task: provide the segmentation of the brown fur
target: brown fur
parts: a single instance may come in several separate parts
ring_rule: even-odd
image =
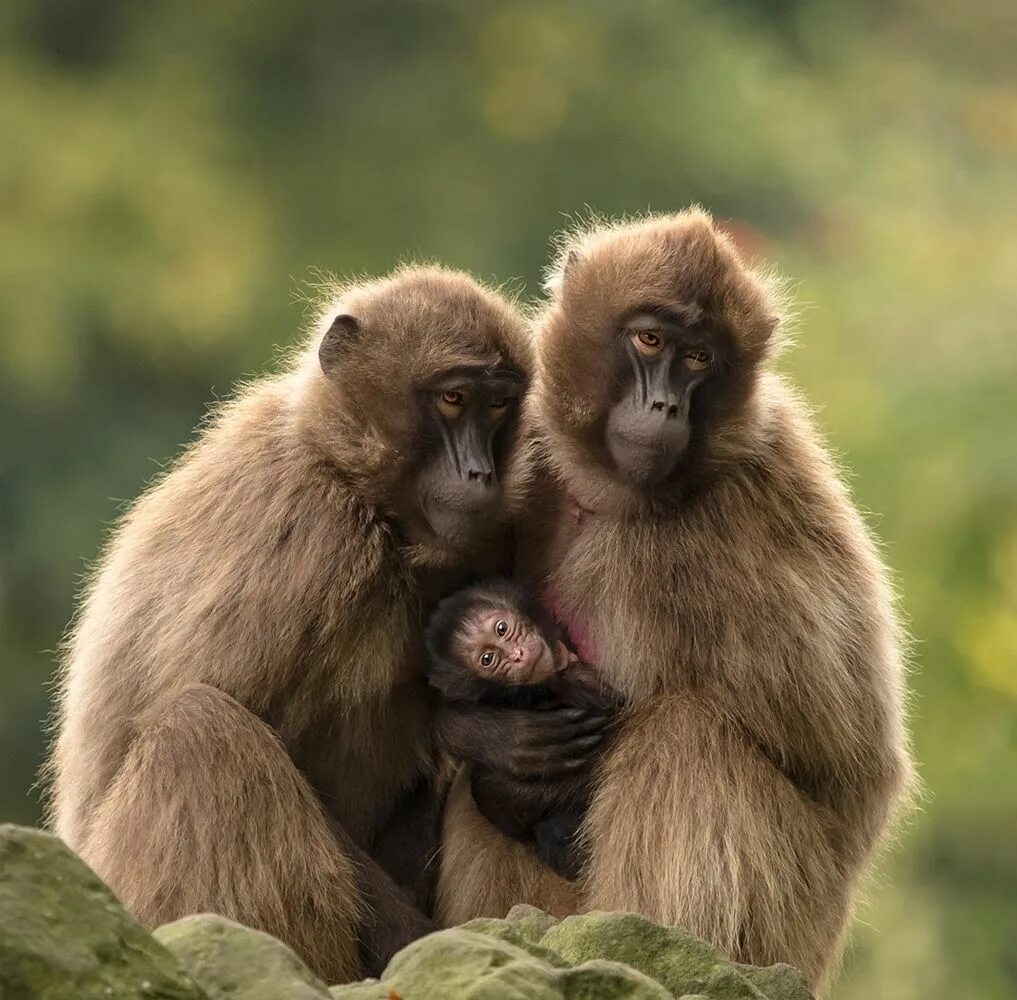
[[[766,367],[782,306],[774,284],[746,266],[706,213],[693,211],[579,233],[567,241],[552,284],[553,298],[538,325],[538,378],[533,396],[535,504],[525,527],[522,572],[549,593],[571,631],[587,632],[608,681],[632,706],[608,752],[584,831],[591,858],[583,881],[563,903],[561,883],[481,821],[459,782],[447,806],[445,860],[439,895],[441,917],[449,922],[502,913],[509,903],[526,902],[555,909],[624,909],[685,926],[744,962],[789,962],[805,969],[815,987],[824,983],[837,957],[859,879],[913,779],[902,710],[901,637],[888,584],[873,541],[811,426],[806,408],[784,381]],[[729,341],[736,362],[725,393],[673,477],[646,496],[614,477],[602,449],[603,417],[611,392],[608,344],[623,313],[655,305],[707,320]],[[594,513],[575,515],[575,501]]]
[[[463,275],[434,268],[405,268],[386,280],[331,290],[315,333],[285,372],[251,384],[221,410],[170,473],[146,492],[121,522],[88,589],[66,648],[58,737],[52,763],[54,827],[149,926],[198,910],[213,910],[278,935],[296,947],[321,975],[332,981],[358,975],[354,934],[366,905],[356,889],[356,869],[329,829],[344,831],[359,849],[368,849],[402,795],[434,770],[429,697],[420,670],[422,615],[431,593],[451,587],[484,564],[485,554],[404,541],[394,517],[414,451],[415,385],[458,362],[502,358],[527,371],[528,334],[511,304]],[[361,328],[333,379],[323,376],[316,353],[324,330],[337,313],[354,313]]]

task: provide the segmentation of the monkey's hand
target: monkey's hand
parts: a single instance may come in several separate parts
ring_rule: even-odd
[[[562,780],[579,776],[594,763],[598,746],[604,739],[612,716],[610,712],[576,707],[564,707],[557,703],[532,709],[513,709],[459,702],[444,702],[435,716],[439,743],[455,759],[475,765],[478,769],[492,773],[508,783],[534,784],[557,783]]]

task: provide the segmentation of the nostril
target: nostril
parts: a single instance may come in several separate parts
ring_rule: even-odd
[[[665,407],[665,403],[659,400],[653,402],[651,407],[653,411],[662,411]]]
[[[486,485],[490,484],[491,478],[491,474],[475,470],[469,470],[468,477],[469,481],[479,481]]]
[[[676,417],[678,414],[678,408],[677,404],[672,404],[668,409],[667,415],[670,418]]]

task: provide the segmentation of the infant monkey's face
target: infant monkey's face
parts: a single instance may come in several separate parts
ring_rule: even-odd
[[[465,622],[458,636],[458,652],[469,669],[476,675],[499,683],[511,685],[531,685],[546,682],[566,667],[572,657],[568,649],[559,641],[549,643],[531,620],[514,610],[508,608],[493,611],[485,610],[477,613]]]

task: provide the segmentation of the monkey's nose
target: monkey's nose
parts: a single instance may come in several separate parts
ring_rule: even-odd
[[[512,650],[512,658],[513,662],[520,662],[524,660],[526,655],[524,649],[518,646]]]

